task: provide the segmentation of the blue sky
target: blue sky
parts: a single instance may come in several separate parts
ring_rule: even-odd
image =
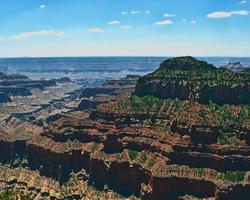
[[[39,56],[149,56],[177,56],[182,55],[205,56],[250,56],[250,0],[129,0],[18,0],[0,0],[0,57]]]

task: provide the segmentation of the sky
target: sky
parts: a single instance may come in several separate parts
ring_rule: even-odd
[[[202,56],[223,56],[250,57],[250,0],[0,0],[0,57],[27,57],[74,56],[179,56],[183,55]]]

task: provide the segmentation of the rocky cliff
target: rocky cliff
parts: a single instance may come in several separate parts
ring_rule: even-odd
[[[234,62],[236,63],[229,63],[226,65],[221,67],[224,68],[225,68],[237,73],[239,73],[244,71],[248,68],[247,67],[243,65],[239,62]]]
[[[237,74],[226,69],[219,69],[203,61],[196,60],[195,58],[189,57],[180,57],[178,58],[172,58],[161,63],[160,68],[154,72],[139,79],[136,86],[135,93],[140,96],[151,95],[164,99],[173,98],[178,98],[182,100],[193,100],[202,103],[207,103],[212,101],[222,105],[225,104],[246,104],[250,103],[250,76],[246,74]]]

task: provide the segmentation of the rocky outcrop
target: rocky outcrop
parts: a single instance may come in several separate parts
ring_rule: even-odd
[[[237,73],[243,72],[246,68],[247,67],[243,65],[239,62],[235,62],[233,63],[229,63],[226,65],[221,67],[224,68],[225,68]]]
[[[89,169],[90,154],[81,150],[74,150],[63,152],[59,152],[48,149],[42,146],[37,145],[27,142],[23,140],[10,141],[0,140],[0,162],[5,164],[6,163],[14,164],[18,166],[18,165],[22,165],[27,161],[25,165],[31,169],[40,171],[42,175],[45,175],[49,177],[52,177],[62,182],[66,180],[72,171],[79,171],[84,168],[87,172]]]
[[[229,170],[236,171],[246,171],[250,170],[249,166],[250,162],[250,158],[249,156],[245,157],[246,156],[236,155],[226,156],[215,154],[206,153],[190,151],[188,152],[180,152],[174,151],[176,152],[172,152],[169,156],[171,164],[172,163],[180,165],[187,165],[193,167],[204,168],[209,167],[207,168],[215,169],[219,171],[225,171]]]
[[[218,104],[250,104],[250,76],[245,76],[241,74],[236,74],[223,69],[217,69],[213,66],[201,61],[188,57],[181,57],[179,58],[172,58],[163,62],[160,66],[160,68],[153,73],[140,78],[139,79],[136,86],[135,92],[138,96],[153,95],[153,96],[165,99],[172,98],[178,98],[182,100],[191,100],[203,103],[207,103],[212,101]]]
[[[216,70],[216,67],[211,64],[209,64],[205,61],[198,60],[190,56],[186,56],[182,57],[176,57],[170,58],[164,61],[160,64],[160,68],[157,71],[159,72],[166,69],[175,70],[189,70],[187,71],[194,70]]]
[[[210,99],[212,101],[217,103],[221,105],[228,104],[249,104],[250,102],[250,81],[248,85],[223,85],[223,84],[210,87],[208,86],[201,88],[199,92],[199,97],[197,100],[198,102],[207,103],[208,103]]]
[[[172,120],[171,126],[170,128],[172,132],[177,133],[183,136],[186,135],[190,136],[192,142],[196,143],[197,144],[212,144],[217,142],[218,140],[219,132],[219,128],[206,125],[196,125],[182,124],[179,122],[175,120],[173,122]]]
[[[44,88],[45,87],[51,86],[55,86],[56,85],[56,81],[54,80],[47,80],[43,79],[39,80],[32,80],[28,77],[24,75],[18,74],[11,74],[7,75],[3,73],[1,73],[0,76],[0,81],[1,79],[0,85],[5,86],[19,86],[26,85],[31,87],[40,86]],[[63,79],[58,79],[59,83],[61,81],[68,81],[68,79],[66,78],[61,78]]]
[[[104,82],[101,86],[92,88],[84,88],[79,91],[79,93],[78,97],[81,98],[87,98],[94,97],[98,95],[117,95],[123,93],[122,95],[126,94],[128,89],[129,92],[130,90],[130,94],[133,91],[139,76],[135,75],[129,75],[121,79],[115,80],[108,80]]]
[[[127,162],[122,163],[116,162],[111,163],[109,170],[110,172],[110,184],[111,188],[116,188],[116,190],[123,194],[134,194],[137,196],[141,195],[140,194],[141,186],[143,183],[145,184],[149,182],[150,176],[150,172],[148,172],[137,165],[131,165],[131,164]]]
[[[3,102],[10,102],[10,100],[7,96],[27,96],[32,95],[30,88],[31,89],[35,88],[41,90],[51,86],[56,86],[56,81],[54,80],[43,80],[45,79],[37,80],[32,80],[30,79],[26,76],[17,74],[13,74],[7,75],[1,72],[0,77],[0,94],[1,98],[0,99],[5,99],[1,101]],[[64,79],[57,80],[60,82],[68,81],[68,79]]]
[[[162,81],[158,80],[147,80],[147,78],[140,78],[137,83],[135,93],[139,96],[152,95],[161,98],[165,99],[172,98],[178,98],[182,100],[193,100],[202,103],[207,103],[210,101],[216,102],[218,104],[246,104],[250,103],[250,85],[222,85],[224,84],[218,85],[212,86],[212,87],[205,85],[199,88],[197,86],[181,80],[167,81],[169,80]]]

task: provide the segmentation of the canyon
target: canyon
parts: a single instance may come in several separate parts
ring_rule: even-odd
[[[181,57],[164,61],[156,72],[142,77],[136,76],[128,76],[122,79],[107,81],[99,87],[85,87],[67,91],[67,96],[47,101],[45,106],[31,112],[7,115],[1,118],[0,147],[0,190],[10,189],[20,191],[34,199],[115,199],[172,200],[205,199],[209,200],[248,199],[250,183],[250,111],[249,107],[250,83],[248,74],[232,74],[228,71],[219,72],[213,66],[189,57]],[[205,70],[209,75],[216,74],[211,84],[203,83],[197,86],[201,76],[199,70]],[[217,79],[223,73],[232,76],[232,85],[223,86]],[[194,80],[185,79],[186,75],[192,73],[197,75]],[[44,86],[43,90],[53,87],[50,83]],[[32,90],[32,95],[39,93]]]

